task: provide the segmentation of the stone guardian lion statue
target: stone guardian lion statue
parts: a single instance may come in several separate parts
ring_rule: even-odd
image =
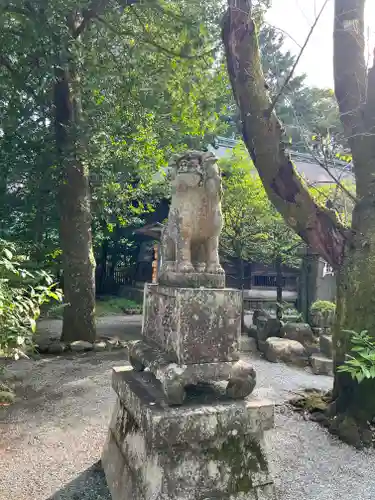
[[[168,220],[167,224],[163,231],[161,245],[161,254],[162,258],[161,275],[171,272],[182,274],[196,273],[219,274],[225,274],[220,264],[218,252],[219,237],[222,227],[222,217],[221,206],[222,186],[220,173],[215,155],[209,152],[190,151],[184,154],[172,157],[170,164],[170,174],[172,189],[172,196]]]

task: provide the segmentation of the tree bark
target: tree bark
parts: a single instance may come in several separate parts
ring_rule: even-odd
[[[365,0],[335,0],[334,42],[334,68],[335,92],[346,135],[352,152],[358,201],[355,206],[352,221],[353,236],[346,247],[344,260],[338,280],[337,321],[334,332],[335,362],[336,367],[343,363],[350,346],[350,337],[344,331],[349,330],[359,331],[366,330],[375,337],[375,240],[375,208],[374,204],[375,188],[375,147],[373,138],[375,119],[375,64],[367,74],[364,52],[365,45],[364,34],[364,16]],[[334,391],[338,413],[349,413],[364,422],[375,417],[375,401],[373,397],[375,390],[375,381],[369,380],[359,384],[345,374],[336,373]]]
[[[70,58],[68,65],[63,59],[57,69],[54,88],[56,143],[60,159],[61,179],[58,198],[60,214],[60,242],[62,250],[62,260],[64,280],[64,294],[66,306],[64,310],[62,337],[63,342],[82,340],[93,342],[96,337],[95,314],[95,262],[92,244],[90,195],[88,169],[83,158],[81,130],[81,110],[79,98],[79,84]]]
[[[235,98],[240,110],[243,138],[270,199],[289,225],[298,233],[311,249],[320,254],[338,272],[337,316],[334,335],[335,367],[343,363],[350,347],[350,339],[345,330],[367,330],[375,335],[375,173],[375,142],[373,138],[375,130],[375,64],[366,76],[364,53],[364,10],[365,0],[335,0],[334,57],[335,90],[342,120],[352,152],[356,180],[358,201],[354,209],[351,231],[345,230],[332,212],[316,204],[299,178],[285,149],[281,124],[270,107],[270,98],[265,87],[255,24],[252,18],[252,0],[228,0],[228,8],[223,25],[223,34],[228,70]],[[375,381],[371,380],[359,384],[346,375],[335,372],[334,392],[337,413],[352,415],[363,424],[375,417]]]

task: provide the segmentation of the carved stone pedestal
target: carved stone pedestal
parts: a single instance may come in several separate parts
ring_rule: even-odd
[[[148,368],[160,382],[169,404],[182,404],[185,397],[185,388],[190,385],[223,381],[227,381],[227,396],[234,398],[243,398],[250,394],[255,387],[256,379],[255,372],[251,365],[239,361],[239,346],[241,334],[241,293],[237,290],[228,289],[190,288],[179,288],[156,285],[145,285],[143,339],[129,347],[129,359],[134,369],[138,372]]]
[[[272,427],[274,422],[274,408],[272,404],[253,395],[242,401],[229,402],[218,387],[196,390],[194,394],[189,393],[184,406],[172,408],[168,406],[158,381],[149,372],[137,373],[127,367],[113,372],[113,387],[118,397],[102,458],[102,463],[113,500],[239,500],[275,500],[275,492],[263,446],[263,432]]]
[[[169,356],[169,361],[182,364],[207,363],[225,361],[237,361],[239,357],[239,347],[241,331],[241,291],[232,289],[192,288],[185,288],[150,284],[145,286],[142,336],[145,343],[153,343]]]

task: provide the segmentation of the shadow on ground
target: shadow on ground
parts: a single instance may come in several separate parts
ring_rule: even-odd
[[[99,461],[87,469],[76,478],[47,499],[48,500],[111,500],[111,496],[107,486],[104,473],[100,461]]]
[[[63,403],[65,409],[69,406],[70,398],[84,398],[87,391],[93,388],[95,379],[108,378],[108,387],[110,391],[110,373],[113,366],[121,365],[127,362],[126,350],[115,350],[99,353],[92,352],[75,354],[68,353],[58,356],[43,356],[38,360],[30,361],[26,360],[22,363],[17,364],[13,363],[10,371],[15,388],[17,398],[15,404],[3,410],[3,414],[15,414],[21,408],[32,414],[35,419],[37,413],[43,411],[45,405],[51,406],[56,404]]]

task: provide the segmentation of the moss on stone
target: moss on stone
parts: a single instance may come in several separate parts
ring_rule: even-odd
[[[207,451],[208,456],[219,463],[223,466],[227,466],[230,472],[229,493],[248,492],[253,488],[252,473],[262,471],[268,471],[268,463],[262,451],[261,446],[256,440],[252,439],[247,436],[231,435],[219,444],[221,445],[217,448],[212,448]]]
[[[0,390],[0,405],[6,405],[11,404],[15,401],[15,397],[14,393],[10,391]]]

